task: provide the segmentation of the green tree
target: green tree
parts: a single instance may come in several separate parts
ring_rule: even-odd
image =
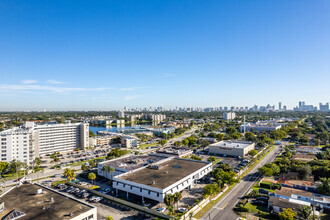
[[[108,172],[110,172],[111,176],[111,180],[113,180],[113,173],[115,170],[116,169],[112,167],[108,167]]]
[[[189,141],[188,145],[191,146],[197,143],[197,138],[195,136],[191,136],[186,139]]]
[[[289,209],[283,209],[283,212],[279,213],[278,215],[281,220],[294,220],[296,215],[292,210],[293,209],[287,208]]]
[[[105,172],[105,177],[107,178],[108,171],[109,167],[106,165],[104,165],[101,170],[103,171],[101,172]]]
[[[319,139],[314,139],[314,144],[317,146],[321,144],[321,140]]]
[[[272,176],[274,172],[273,171],[272,169],[264,166],[258,169],[258,170],[261,175],[266,176]]]
[[[9,163],[7,162],[1,161],[0,164],[0,171],[1,175],[4,171],[6,171],[9,166]]]
[[[308,179],[312,172],[311,168],[309,167],[311,166],[305,165],[307,166],[302,166],[297,169],[297,171],[299,178],[303,180],[304,178],[304,180]]]
[[[330,178],[328,178],[325,177],[320,179],[321,180],[321,184],[319,185],[318,189],[320,193],[325,195],[330,196]]]
[[[251,132],[246,132],[245,135],[245,139],[248,141],[255,142],[256,140],[256,139],[255,135]]]
[[[43,163],[42,162],[41,159],[37,157],[36,159],[35,157],[35,161],[38,167],[39,166]]]
[[[182,193],[181,192],[177,192],[173,194],[174,203],[176,203],[177,204],[177,208],[178,208],[178,203],[182,198]]]
[[[88,179],[91,180],[91,181],[94,186],[94,181],[96,178],[96,174],[92,172],[88,174]]]
[[[105,218],[108,220],[115,220],[109,215]]]
[[[308,220],[312,219],[313,215],[312,214],[312,208],[308,206],[300,206],[297,210],[297,217],[300,219],[304,220]]]
[[[258,151],[256,150],[250,150],[248,153],[249,155],[254,156],[258,154]]]
[[[193,155],[192,154],[191,159],[194,160],[202,161],[202,158],[195,155]]]
[[[89,137],[95,137],[96,136],[94,132],[93,131],[89,131]]]
[[[206,147],[209,145],[209,142],[206,140],[202,139],[200,142],[201,147],[202,145],[203,151],[205,148]]]
[[[167,142],[167,140],[161,140],[160,143],[163,147]]]
[[[64,176],[71,182],[72,180],[76,179],[76,175],[74,171],[75,170],[72,170],[68,168],[66,168],[64,172]]]
[[[183,139],[182,142],[183,145],[186,146],[189,144],[189,140],[185,139]]]
[[[84,163],[81,167],[82,170],[84,171],[88,169],[88,168]]]
[[[228,127],[227,129],[226,127],[226,133],[230,135],[236,132],[237,132],[236,128],[232,127]]]
[[[175,147],[177,147],[181,146],[182,143],[180,141],[176,141],[174,144]]]
[[[214,156],[210,156],[208,159],[209,162],[213,162],[216,161],[216,157]]]
[[[173,205],[174,201],[174,198],[172,194],[166,194],[164,198],[164,202],[168,207],[172,205]]]
[[[230,137],[233,139],[241,139],[242,138],[242,134],[238,132],[233,132],[235,133],[230,134]]]
[[[218,184],[214,183],[213,184],[209,184],[204,187],[204,193],[203,191],[204,197],[206,197],[212,196],[220,192],[221,189],[219,188]]]
[[[92,168],[96,166],[97,165],[95,161],[94,160],[90,160],[92,161],[89,161],[89,166]]]

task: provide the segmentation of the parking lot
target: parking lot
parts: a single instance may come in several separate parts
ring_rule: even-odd
[[[108,146],[109,147],[105,147],[94,150],[83,152],[85,151],[73,151],[60,154],[58,157],[60,160],[59,165],[65,166],[82,161],[90,160],[95,159],[106,156],[108,152],[112,149]],[[42,163],[43,161],[43,166],[50,167],[55,165],[52,158],[49,158],[51,157],[46,155],[41,157]]]
[[[139,214],[138,212],[109,202],[103,199],[103,197],[95,196],[89,193],[84,190],[80,190],[80,189],[62,184],[57,187],[56,190],[64,194],[69,197],[76,199],[89,204],[93,206],[97,207],[97,211],[98,217],[97,219],[106,219],[106,217],[110,215],[114,219],[124,219],[131,220],[136,219],[140,220],[147,219],[144,215]],[[91,184],[81,181],[81,184],[87,187]],[[104,193],[110,193],[111,188],[107,188]]]

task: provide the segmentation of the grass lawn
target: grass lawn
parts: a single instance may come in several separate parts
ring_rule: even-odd
[[[154,147],[160,144],[157,142],[156,143],[148,144],[141,144],[141,146],[137,149],[145,149],[149,147]]]
[[[264,188],[257,185],[254,185],[252,189],[255,190],[263,189],[268,191],[274,193],[275,190],[267,188]]]
[[[92,161],[99,159],[104,159],[107,157],[105,156],[101,157],[100,157],[93,159],[81,161],[74,163],[68,164],[65,166],[75,166],[82,165],[87,162]]]
[[[213,166],[222,160],[221,158],[218,159],[212,162],[212,164]]]
[[[265,206],[257,206],[250,203],[247,203],[244,207],[249,209],[249,212],[255,213],[259,213],[257,212],[260,211],[268,212],[267,209],[267,207]]]

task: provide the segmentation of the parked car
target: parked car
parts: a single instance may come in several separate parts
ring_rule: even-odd
[[[254,200],[253,199],[252,204],[261,206],[265,206],[266,204],[266,202],[259,200]]]
[[[266,202],[270,199],[267,197],[259,197],[257,198],[256,199],[256,200],[260,200]]]
[[[187,208],[181,208],[183,207],[179,208],[178,207],[178,211],[181,213],[188,211],[187,210]]]
[[[167,209],[164,207],[160,207],[156,209],[158,210],[157,211],[159,212],[163,212]]]

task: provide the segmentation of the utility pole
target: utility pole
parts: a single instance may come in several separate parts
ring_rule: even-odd
[[[245,139],[245,135],[246,129],[245,131],[246,127],[245,120],[245,114],[244,117],[244,123],[243,121],[244,125],[244,132],[243,136]]]
[[[314,214],[315,210],[315,196],[313,192],[313,220],[315,220],[315,212]]]

